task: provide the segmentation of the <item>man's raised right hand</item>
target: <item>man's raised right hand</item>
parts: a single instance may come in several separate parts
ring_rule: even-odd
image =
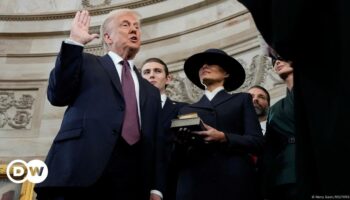
[[[99,37],[99,35],[97,34],[89,34],[89,29],[91,17],[89,14],[90,13],[86,10],[82,10],[84,11],[78,11],[76,14],[72,23],[70,34],[70,39],[76,42],[78,42],[84,45],[88,43],[94,39]]]

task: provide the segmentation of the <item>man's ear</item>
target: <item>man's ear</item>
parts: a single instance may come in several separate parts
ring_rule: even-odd
[[[105,33],[104,36],[104,40],[106,44],[110,44],[112,41],[112,39],[111,39],[109,34],[107,33]]]
[[[173,76],[169,74],[168,74],[166,78],[166,85],[171,84],[169,83],[173,80]]]

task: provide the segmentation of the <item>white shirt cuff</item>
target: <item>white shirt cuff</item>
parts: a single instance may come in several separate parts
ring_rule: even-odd
[[[71,39],[68,38],[63,41],[68,44],[75,45],[79,46],[84,47],[84,45]]]
[[[151,192],[151,194],[155,194],[161,197],[162,200],[163,198],[163,196],[161,192],[157,190],[151,190],[150,194]]]

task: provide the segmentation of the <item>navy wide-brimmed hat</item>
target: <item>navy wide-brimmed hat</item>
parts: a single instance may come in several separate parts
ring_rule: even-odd
[[[199,69],[205,64],[217,64],[226,71],[230,76],[225,79],[224,86],[225,90],[232,91],[240,87],[244,83],[245,79],[245,73],[244,69],[240,63],[225,52],[219,49],[209,49],[201,53],[195,54],[190,57],[186,60],[184,65],[184,69],[186,76],[190,79],[193,84],[202,89],[205,89],[204,85],[201,82],[199,76]]]

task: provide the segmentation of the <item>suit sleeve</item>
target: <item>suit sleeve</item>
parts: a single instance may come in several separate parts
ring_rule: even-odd
[[[160,94],[158,90],[159,89],[156,90],[157,96],[155,102],[157,102],[157,110],[156,110],[158,118],[156,120],[157,131],[156,138],[156,150],[155,171],[155,180],[154,185],[152,189],[155,189],[159,191],[164,195],[165,190],[166,186],[165,187],[166,181],[166,175],[168,167],[168,164],[166,156],[166,139],[163,127],[161,121],[161,104],[158,102],[161,102],[160,98]]]
[[[48,95],[48,99],[52,105],[57,106],[66,106],[72,102],[77,95],[80,82],[81,69],[83,57],[83,47],[79,46],[62,43],[60,52],[57,57],[54,69],[53,69],[50,74],[47,95]]]
[[[240,151],[251,153],[257,155],[261,153],[263,145],[263,139],[262,130],[259,123],[256,113],[253,106],[251,96],[248,94],[243,94],[244,98],[242,102],[243,109],[242,114],[244,126],[243,133],[225,133],[226,137],[228,141],[227,146],[229,150]]]

